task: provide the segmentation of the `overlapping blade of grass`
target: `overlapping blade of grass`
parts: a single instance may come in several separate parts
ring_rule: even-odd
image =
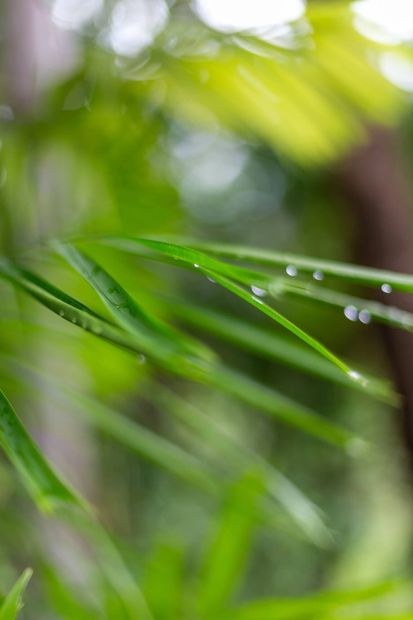
[[[266,492],[280,504],[303,532],[306,538],[317,545],[324,546],[331,544],[332,535],[325,524],[321,512],[315,504],[298,488],[277,469],[253,450],[249,448],[232,433],[226,432],[225,428],[216,420],[208,416],[174,391],[165,385],[157,384],[155,389],[151,390],[150,395],[152,400],[192,430],[202,442],[214,446],[214,456],[220,457],[225,468],[234,467],[238,475],[252,464],[260,471]]]
[[[388,270],[382,270],[345,263],[314,258],[310,258],[305,256],[237,245],[187,240],[186,244],[192,248],[224,258],[269,267],[286,268],[290,266],[295,267],[298,273],[313,274],[320,271],[323,276],[329,276],[355,283],[363,284],[370,287],[380,288],[386,285],[393,289],[408,292],[413,292],[413,275],[400,273]]]
[[[54,379],[52,380],[39,370],[28,364],[0,354],[0,362],[11,372],[20,378],[27,388],[28,382],[42,386],[56,403],[69,402],[75,406],[75,411],[88,423],[114,440],[132,450],[136,454],[160,467],[174,476],[211,494],[217,494],[221,485],[219,480],[214,479],[212,472],[197,458],[161,436],[145,428],[136,421],[123,416],[114,409],[91,397],[78,392]]]
[[[354,447],[353,434],[339,427],[291,400],[228,368],[214,360],[188,355],[186,350],[176,350],[175,340],[171,343],[164,333],[162,339],[148,331],[147,340],[153,338],[155,346],[153,351],[144,349],[158,363],[169,371],[193,380],[204,382],[232,395],[253,406],[324,440],[343,447]],[[146,323],[143,329],[139,319],[141,310],[133,298],[101,267],[94,261],[71,247],[70,262],[87,280],[105,302],[115,318],[130,333],[132,338],[136,335],[141,342],[141,332],[147,330]],[[361,379],[359,374],[356,378]]]
[[[114,324],[101,317],[91,309],[41,278],[35,274],[22,269],[3,259],[0,262],[0,277],[8,281],[16,287],[22,290],[63,319],[97,336],[122,348],[138,353],[146,348],[153,350],[148,339],[142,338],[141,342],[134,341]]]
[[[293,520],[308,540],[317,545],[325,546],[331,542],[331,536],[316,506],[291,482],[267,462],[241,444],[230,434],[225,433],[220,426],[170,389],[163,385],[150,383],[150,399],[171,415],[174,415],[205,440],[210,442],[218,453],[222,453],[224,471],[204,465],[199,459],[189,454],[174,444],[144,428],[135,421],[130,420],[95,399],[79,393],[46,376],[36,368],[8,356],[0,355],[0,361],[8,373],[15,375],[21,380],[26,390],[30,384],[42,387],[58,405],[68,401],[76,406],[72,411],[79,414],[89,423],[116,441],[175,476],[214,496],[223,495],[226,489],[231,462],[235,462],[237,475],[253,462],[259,467],[266,485],[267,493],[279,503]],[[265,522],[273,521],[274,508],[269,505],[268,510],[264,510],[262,517]]]
[[[103,569],[109,581],[120,596],[130,620],[150,620],[150,615],[139,589],[105,530],[95,518],[88,503],[69,486],[54,470],[39,450],[18,418],[4,394],[0,390],[0,444],[20,475],[24,483],[39,509],[59,516],[87,534],[88,540],[95,543],[94,547]]]
[[[367,385],[363,386],[359,383],[353,381],[325,359],[307,347],[286,336],[231,315],[185,301],[167,298],[162,299],[174,316],[191,326],[219,337],[258,355],[277,362],[310,375],[367,393],[393,405],[398,403],[399,397],[392,389],[391,385],[384,380],[369,376]]]
[[[227,497],[225,505],[213,532],[212,540],[206,553],[200,572],[197,596],[197,605],[200,618],[216,618],[221,610],[227,607],[235,588],[243,574],[251,543],[252,536],[257,520],[260,500],[263,490],[262,482],[259,476],[251,472],[235,484]]]
[[[258,271],[242,266],[225,262],[191,247],[163,241],[156,239],[143,238],[124,235],[122,236],[108,236],[95,239],[96,241],[112,247],[158,261],[197,269],[203,267],[216,271],[243,284],[249,286],[252,284],[268,283],[271,274],[262,271]]]
[[[195,269],[201,269],[203,273],[228,290],[262,312],[285,328],[335,365],[352,379],[365,385],[367,380],[349,366],[342,360],[321,343],[292,322],[279,312],[265,303],[263,299],[248,291],[238,284],[237,268],[217,260],[199,251],[186,247],[161,241],[127,237],[124,241],[124,249],[133,248],[133,242],[187,265],[191,265]],[[122,248],[122,237],[117,242]],[[111,239],[111,243],[116,243],[116,239]]]
[[[73,303],[61,299],[64,294],[57,296],[49,292],[52,288],[35,285],[25,277],[24,273],[12,265],[0,263],[0,274],[16,286],[22,289],[59,316],[98,337],[137,354],[143,353],[158,366],[176,375],[213,386],[264,412],[332,444],[354,451],[355,437],[353,433],[349,432],[310,410],[249,378],[226,367],[211,356],[210,360],[190,355],[183,351],[178,350],[175,340],[169,340],[164,333],[160,336],[158,332],[154,333],[134,320],[128,321],[128,331],[105,320],[99,318],[82,304],[82,309]],[[123,302],[119,303],[123,289],[118,284],[116,302],[107,300],[115,317],[119,319],[118,315]],[[105,271],[105,285],[111,288],[117,284]],[[124,304],[138,304],[125,292]],[[99,286],[93,279],[89,281],[99,293]]]
[[[133,334],[147,333],[151,338],[156,338],[162,348],[181,354],[194,356],[208,360],[212,359],[212,353],[206,346],[185,334],[181,333],[162,321],[145,312],[129,295],[125,289],[116,281],[94,260],[71,245],[54,242],[54,246],[70,265],[84,277],[99,295],[106,306],[119,324],[125,329]]]
[[[48,601],[58,618],[64,620],[101,620],[101,614],[87,602],[83,598],[77,591],[62,579],[55,567],[50,565],[42,566],[42,585],[45,589]]]
[[[0,389],[0,445],[21,476],[29,492],[40,509],[46,512],[52,512],[63,506],[69,506],[89,510],[86,503],[62,479],[50,466],[25,429],[4,393]]]
[[[389,306],[382,303],[364,299],[340,292],[324,288],[316,287],[308,283],[301,281],[290,282],[285,280],[278,279],[274,282],[269,281],[268,286],[268,292],[276,298],[283,295],[301,298],[305,298],[313,302],[337,308],[345,312],[350,311],[351,320],[363,322],[366,324],[372,320],[405,330],[409,331],[413,331],[413,314],[393,306]]]
[[[15,620],[23,606],[22,598],[25,590],[32,575],[33,571],[28,568],[21,575],[3,602],[0,608],[0,620]]]
[[[155,616],[156,620],[176,620],[183,617],[183,607],[185,603],[184,562],[184,550],[182,545],[169,541],[160,541],[155,546],[148,561],[146,563],[143,585],[143,589],[146,598],[149,602]]]
[[[413,330],[413,315],[396,307],[392,307],[381,303],[355,297],[321,287],[317,287],[308,282],[296,278],[297,267],[292,263],[286,263],[287,270],[293,277],[275,276],[265,271],[258,271],[234,264],[227,263],[202,253],[191,255],[191,248],[167,244],[185,251],[180,259],[169,248],[166,252],[164,244],[162,250],[167,262],[182,261],[185,266],[194,265],[187,259],[190,257],[199,261],[196,266],[206,265],[204,257],[208,257],[208,267],[233,280],[249,287],[252,291],[257,290],[263,297],[267,294],[277,299],[282,295],[289,296],[304,297],[310,300],[343,309],[349,306],[354,306],[360,310],[364,310],[364,316],[369,316],[368,320],[373,320],[409,331]],[[134,251],[152,259],[156,257],[155,244],[164,242],[128,237],[112,237],[104,240],[109,244],[124,250]],[[311,271],[314,280],[324,279],[325,274],[319,269]],[[379,286],[385,294],[391,292],[392,287],[388,282],[384,282]],[[151,247],[155,251],[150,254],[136,247],[138,242],[147,248]],[[307,275],[303,270],[303,275]],[[408,277],[413,279],[413,275]]]
[[[370,615],[366,608],[359,614],[356,608],[362,604],[373,603],[398,591],[403,584],[399,582],[386,582],[348,591],[329,591],[317,593],[306,597],[285,599],[284,598],[264,599],[251,602],[244,605],[235,610],[228,610],[226,617],[232,620],[313,620],[320,618],[326,619],[345,618],[374,618],[386,620],[387,616]],[[402,614],[399,618],[408,618],[412,616]],[[344,615],[339,615],[342,610]]]
[[[191,362],[192,356],[184,355],[178,350],[174,339],[169,339],[164,335],[160,335],[158,331],[153,332],[146,326],[141,326],[136,322],[133,330],[126,331],[122,328],[103,318],[85,305],[48,283],[38,276],[20,268],[2,259],[0,265],[0,276],[25,292],[63,319],[98,337],[119,347],[139,355],[143,353],[170,371],[185,376],[198,375],[203,373],[204,364]],[[118,306],[114,305],[112,309],[118,311]],[[202,351],[207,351],[205,346]]]
[[[247,376],[230,368],[221,365],[214,366],[211,370],[209,383],[220,390],[237,398],[248,405],[254,410],[260,410],[311,435],[334,445],[342,447],[350,454],[354,456],[361,456],[367,448],[367,444],[353,433],[331,422],[326,418],[282,395],[273,389],[263,385]]]

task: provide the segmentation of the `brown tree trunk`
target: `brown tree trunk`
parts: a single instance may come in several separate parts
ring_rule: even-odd
[[[338,167],[337,176],[340,191],[354,211],[358,225],[358,259],[369,266],[413,274],[413,193],[410,186],[397,135],[385,129],[373,128],[370,132],[368,142],[351,153]],[[396,385],[402,397],[401,417],[402,429],[410,460],[412,476],[413,469],[413,334],[393,328],[384,327],[383,334]],[[413,313],[413,296],[397,292],[385,294],[378,290],[375,295],[381,302],[401,307]]]

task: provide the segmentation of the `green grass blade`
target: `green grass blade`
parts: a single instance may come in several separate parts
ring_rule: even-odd
[[[109,322],[97,318],[94,314],[63,301],[46,290],[28,283],[23,274],[14,267],[4,275],[0,266],[0,274],[17,286],[23,289],[41,303],[66,320],[95,335],[120,347],[139,354],[142,352],[162,368],[176,375],[213,386],[240,399],[248,404],[300,429],[335,445],[353,449],[354,435],[277,393],[223,366],[213,359],[209,360],[182,353],[177,348],[174,342],[151,332],[145,327],[141,329],[132,317],[133,325],[128,325],[131,331],[127,332]],[[104,285],[115,282],[105,272]],[[111,300],[112,311],[117,314],[119,308]],[[128,296],[128,300],[133,303],[132,299]]]
[[[353,320],[367,324],[372,320],[408,331],[413,331],[413,314],[395,307],[386,305],[379,302],[364,299],[343,293],[323,288],[317,288],[308,283],[297,281],[293,283],[278,279],[273,283],[270,281],[268,285],[268,291],[276,298],[283,294],[294,297],[305,298],[313,302],[337,308],[344,312],[348,309],[352,310]]]
[[[325,276],[330,276],[350,282],[361,284],[371,287],[380,288],[386,284],[395,290],[413,292],[413,275],[399,273],[387,270],[382,270],[344,263],[307,257],[289,253],[284,253],[244,246],[187,240],[187,245],[194,248],[223,258],[271,267],[286,268],[290,265],[294,266],[299,272],[309,274],[320,272]]]
[[[0,445],[4,450],[8,457],[19,473],[29,492],[40,509],[46,512],[52,512],[61,506],[70,506],[89,510],[86,504],[53,469],[46,460],[23,426],[5,395],[0,389]]]
[[[158,384],[150,393],[150,398],[167,410],[169,414],[181,421],[187,428],[191,429],[202,442],[213,445],[216,453],[221,456],[222,461],[226,468],[230,465],[234,466],[238,475],[253,464],[260,473],[267,493],[281,505],[302,531],[307,539],[316,545],[325,546],[331,544],[331,535],[323,519],[321,512],[313,502],[294,484],[272,465],[259,455],[249,448],[232,433],[227,432],[219,422],[204,413],[166,386]]]
[[[96,541],[95,549],[100,555],[103,551],[113,560],[113,564],[108,563],[106,557],[101,558],[101,565],[108,574],[111,582],[120,595],[131,620],[149,620],[150,615],[146,608],[140,592],[119,554],[111,542],[106,532],[93,516],[92,511],[86,501],[75,493],[54,471],[38,449],[20,421],[4,395],[0,390],[0,444],[21,476],[24,483],[40,510],[51,513],[59,511],[59,515],[82,530],[87,532],[89,539]]]
[[[139,354],[145,346],[149,349],[148,341],[143,339],[138,343],[112,323],[101,317],[88,307],[63,292],[34,274],[1,260],[0,265],[0,275],[14,286],[22,290],[64,320],[75,325],[88,332],[122,348]]]
[[[213,477],[212,473],[198,459],[176,445],[143,427],[135,421],[129,419],[96,400],[68,389],[63,386],[58,386],[70,400],[75,403],[82,417],[96,428],[103,432],[109,437],[124,445],[140,456],[152,462],[174,476],[209,493],[216,494],[219,488],[219,484]]]
[[[350,378],[366,386],[367,379],[359,373],[355,371],[326,347],[279,312],[267,304],[260,298],[247,291],[239,285],[227,278],[217,274],[218,273],[207,271],[219,284],[265,314],[300,339],[310,347],[333,364]]]
[[[21,575],[5,599],[0,608],[0,620],[16,620],[19,612],[23,606],[22,599],[25,590],[32,575],[33,571],[28,568]]]
[[[195,269],[201,269],[203,273],[231,292],[250,304],[289,331],[335,365],[351,379],[363,385],[367,384],[367,379],[349,366],[326,347],[314,338],[266,303],[260,298],[245,289],[236,283],[237,277],[237,268],[210,257],[196,250],[174,244],[153,240],[128,237],[124,240],[127,244],[126,249],[130,247],[134,242],[180,262],[191,265]],[[122,238],[118,241],[122,244]]]
[[[395,406],[400,399],[388,383],[384,380],[369,376],[367,385],[363,386],[359,383],[353,381],[325,359],[307,347],[303,346],[291,338],[285,336],[234,316],[196,305],[192,303],[162,298],[163,303],[167,305],[168,309],[175,316],[191,326],[219,337],[267,359],[275,361],[294,369],[310,375],[367,393]]]
[[[47,565],[42,568],[42,580],[47,596],[48,601],[59,619],[72,620],[101,620],[101,615],[94,609],[76,592],[62,579],[54,567]]]
[[[225,506],[217,524],[214,535],[201,568],[198,595],[198,607],[200,616],[206,618],[215,618],[220,611],[226,607],[243,573],[250,548],[252,535],[257,519],[259,501],[262,495],[263,487],[260,478],[253,474],[249,474],[234,485],[226,500]]]
[[[258,382],[230,368],[221,365],[214,368],[210,384],[224,392],[233,395],[254,409],[258,409],[288,424],[292,425],[313,436],[345,449],[352,455],[360,455],[365,451],[367,444],[351,432],[338,426],[329,420],[284,396],[273,389],[265,386]]]
[[[211,471],[197,458],[163,437],[145,428],[136,421],[128,418],[94,398],[82,394],[59,382],[51,379],[36,368],[28,364],[0,354],[0,362],[23,381],[26,387],[29,382],[37,386],[40,380],[42,386],[59,405],[64,402],[74,405],[74,411],[84,419],[87,423],[129,449],[139,456],[160,467],[174,476],[184,481],[214,495],[218,492],[220,484]]]
[[[232,434],[225,433],[219,425],[169,388],[159,384],[151,384],[150,397],[157,405],[182,421],[206,441],[211,443],[218,452],[222,452],[226,475],[219,474],[211,468],[206,466],[198,459],[168,441],[141,427],[137,422],[128,419],[99,402],[50,379],[37,369],[7,356],[0,355],[0,361],[6,367],[8,372],[13,372],[23,381],[26,388],[30,382],[37,386],[40,381],[51,396],[60,405],[63,399],[76,405],[74,411],[94,427],[133,451],[141,457],[149,460],[173,475],[215,496],[223,492],[226,487],[227,469],[232,460],[236,463],[237,475],[252,463],[260,470],[269,495],[279,503],[300,529],[308,540],[317,545],[325,546],[331,542],[331,535],[323,521],[319,510],[292,482],[263,459],[236,440]],[[267,513],[263,515],[265,521],[271,515]]]
[[[348,591],[327,591],[300,598],[285,598],[264,599],[251,602],[244,605],[235,610],[228,613],[227,617],[233,620],[314,620],[320,618],[365,618],[380,618],[376,615],[370,616],[364,611],[363,615],[359,615],[351,608],[359,605],[374,602],[395,593],[401,584],[394,582],[385,582],[366,587]],[[335,614],[341,610],[345,610],[347,615],[343,616]]]
[[[67,244],[55,243],[55,247],[71,266],[80,273],[99,295],[117,322],[127,331],[135,335],[147,334],[150,338],[158,340],[158,346],[166,351],[175,352],[184,355],[194,355],[208,360],[212,358],[212,353],[203,344],[198,342],[145,312],[118,282],[94,260],[74,247]]]
[[[155,620],[176,620],[182,617],[185,590],[184,577],[184,549],[179,545],[175,543],[167,541],[162,541],[156,545],[149,559],[146,564],[143,586],[143,590],[154,614]]]

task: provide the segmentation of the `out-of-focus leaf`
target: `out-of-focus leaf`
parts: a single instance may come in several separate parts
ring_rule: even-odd
[[[252,463],[260,473],[264,487],[269,496],[280,503],[309,540],[317,545],[327,546],[331,543],[332,537],[323,519],[322,513],[308,497],[277,469],[263,458],[245,445],[232,434],[225,431],[218,421],[205,414],[165,385],[158,385],[151,392],[153,400],[197,434],[203,442],[214,446],[214,451],[218,454],[226,468],[234,466],[239,476]]]
[[[143,599],[140,591],[125,565],[121,557],[102,526],[98,523],[86,501],[74,492],[53,470],[36,446],[15,413],[9,402],[0,390],[0,444],[21,476],[29,492],[40,509],[49,512],[54,512],[61,509],[59,514],[82,531],[86,532],[88,539],[95,542],[95,549],[99,557],[100,564],[104,568],[110,582],[119,594],[131,620],[149,620],[150,614]]]
[[[149,99],[158,101],[160,89],[163,95],[161,105],[178,117],[202,126],[221,125],[249,139],[258,139],[273,148],[277,153],[302,165],[319,165],[334,159],[365,136],[364,122],[368,120],[388,125],[394,123],[405,107],[405,96],[381,74],[379,67],[380,54],[387,47],[370,41],[357,31],[352,4],[344,2],[309,4],[301,19],[278,32],[272,32],[270,40],[244,31],[226,37],[192,22],[188,28],[188,17],[181,20],[179,11],[173,16],[161,39],[163,46],[154,46],[153,56],[158,66],[152,81],[143,90]]]
[[[50,466],[31,438],[18,418],[11,405],[4,394],[0,390],[0,444],[11,461],[21,476],[28,490],[41,510],[48,512],[52,512],[56,509],[63,506],[70,506],[88,510],[86,503],[72,490]]]
[[[45,566],[42,571],[43,583],[47,594],[48,600],[56,613],[62,618],[66,620],[74,620],[75,617],[78,620],[99,620],[100,616],[98,612],[91,608],[90,604],[86,603],[72,587],[65,583],[58,573],[56,568],[49,566]]]
[[[26,569],[19,578],[3,602],[0,608],[0,620],[16,620],[19,612],[23,606],[22,600],[23,594],[32,575],[32,569]]]
[[[229,494],[213,535],[212,541],[207,551],[200,573],[197,600],[200,617],[214,618],[218,616],[219,612],[226,608],[244,570],[247,557],[250,549],[252,534],[256,524],[259,501],[263,490],[262,482],[258,476],[252,473],[246,475],[234,486]]]
[[[41,374],[39,370],[5,356],[0,356],[1,360],[9,372],[15,372],[28,386],[28,380],[41,383],[56,402],[60,405],[62,398],[75,405],[74,413],[78,413],[88,422],[115,440],[179,478],[215,496],[225,494],[228,480],[232,475],[231,462],[235,462],[237,475],[244,471],[246,466],[252,463],[260,470],[268,495],[279,502],[297,525],[306,538],[316,545],[327,546],[331,541],[331,535],[323,521],[321,513],[311,500],[288,479],[262,458],[245,447],[232,436],[225,433],[220,426],[170,389],[162,385],[150,383],[151,399],[169,414],[179,419],[206,441],[212,444],[218,453],[222,451],[225,467],[224,473],[204,464],[197,458],[172,443],[142,427],[135,421],[129,420],[104,404],[71,389]],[[268,503],[261,516],[263,521],[278,526],[274,506]]]
[[[401,584],[396,582],[387,582],[367,587],[348,591],[327,591],[314,594],[306,597],[285,599],[264,599],[245,604],[237,609],[229,611],[227,617],[235,620],[314,620],[321,618],[328,620],[338,618],[371,618],[384,619],[388,616],[370,615],[367,608],[361,616],[354,607],[364,603],[374,602],[396,591]],[[403,614],[399,618],[410,617]],[[343,609],[343,616],[339,613]]]
[[[181,546],[171,542],[160,542],[155,547],[149,559],[146,563],[146,567],[143,584],[143,590],[153,612],[154,616],[157,620],[178,620],[182,615],[182,609],[184,602],[185,585],[184,582],[184,551]]]

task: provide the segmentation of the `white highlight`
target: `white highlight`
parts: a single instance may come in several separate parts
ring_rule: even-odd
[[[408,92],[413,92],[413,60],[396,53],[386,52],[380,56],[379,64],[382,74],[393,84],[397,87]]]
[[[103,0],[55,0],[52,7],[52,19],[61,28],[69,30],[75,30],[80,28],[95,18],[103,7]]]
[[[412,4],[410,0],[358,0],[351,5],[356,16],[356,25],[359,31],[367,37],[377,42],[394,44],[413,39],[413,29]]]
[[[109,43],[112,48],[117,54],[125,56],[133,57],[146,47],[151,44],[157,34],[162,30],[166,23],[168,16],[168,9],[164,0],[122,0],[114,6],[111,18],[111,23],[109,33]]]
[[[244,31],[250,31],[263,28],[269,28],[282,25],[298,19],[305,13],[305,2],[301,0],[200,0],[193,0],[193,6],[197,14],[207,25],[216,30],[229,33]]]

